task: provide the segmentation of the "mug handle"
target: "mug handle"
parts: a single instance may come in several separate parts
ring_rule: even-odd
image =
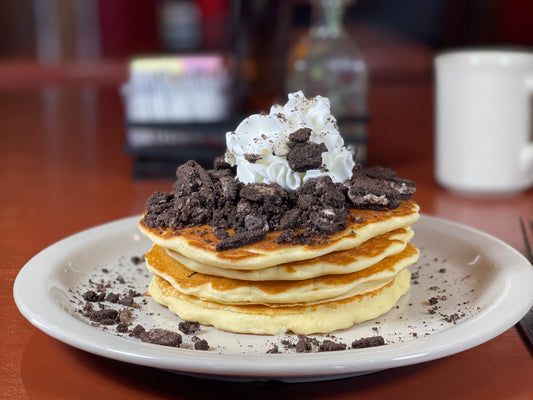
[[[526,80],[526,89],[529,95],[528,98],[529,102],[530,114],[529,131],[529,135],[528,140],[521,152],[520,157],[522,169],[525,173],[528,180],[530,184],[533,184],[533,76],[529,76]]]

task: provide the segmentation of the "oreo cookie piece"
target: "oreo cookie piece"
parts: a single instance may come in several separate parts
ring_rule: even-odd
[[[287,197],[287,192],[279,185],[275,183],[268,184],[262,183],[250,183],[252,184],[247,184],[242,187],[239,193],[240,197],[254,202],[266,203],[270,203],[280,205]]]
[[[312,131],[310,128],[301,128],[289,135],[289,141],[287,144],[290,149],[287,155],[287,160],[291,169],[296,172],[305,172],[312,169],[319,169],[322,165],[322,153],[327,151],[327,148],[324,143],[313,143],[309,141]]]
[[[360,348],[365,348],[372,347],[381,346],[386,344],[383,337],[381,336],[376,336],[374,337],[367,337],[356,340],[352,342],[351,346],[353,349]]]
[[[230,169],[232,168],[230,164],[225,161],[225,157],[223,155],[215,158],[213,164],[213,168],[216,170],[221,170]]]
[[[261,230],[255,231],[248,231],[240,233],[236,233],[223,239],[217,244],[216,249],[218,251],[223,251],[231,249],[236,248],[262,240],[266,237],[266,232]]]
[[[213,186],[213,183],[207,171],[196,162],[191,159],[177,168],[176,175],[177,179],[174,185],[174,189],[176,196],[181,196],[190,195],[191,193],[203,190],[212,190]]]
[[[364,176],[351,180],[347,195],[355,208],[381,210],[387,208],[391,209],[396,208],[400,205],[400,201],[392,190],[388,190],[379,179],[375,179]]]
[[[176,213],[177,223],[177,228],[192,225],[200,225],[206,223],[210,220],[215,204],[215,186],[208,172],[194,161],[190,160],[178,167],[176,173],[177,179],[174,185],[174,209]]]
[[[306,172],[307,170],[318,169],[322,166],[322,153],[327,151],[327,147],[322,143],[318,144],[309,142],[302,143],[298,142],[289,142],[288,145],[290,149],[289,153],[287,155],[287,160],[292,170],[296,172]]]
[[[220,187],[220,194],[225,198],[234,200],[233,199],[237,198],[238,193],[239,189],[239,185],[236,179],[231,176],[224,176],[219,179]]]
[[[298,205],[301,209],[305,209],[315,204],[323,207],[330,206],[336,208],[344,208],[345,202],[344,185],[334,183],[330,177],[326,175],[310,179],[295,191],[295,194],[297,198]]]
[[[365,175],[371,178],[380,180],[383,184],[383,185],[388,186],[395,192],[399,199],[403,200],[407,200],[411,198],[415,191],[415,184],[413,181],[406,179],[398,178],[396,174],[392,169],[383,167],[374,167],[363,170]]]
[[[182,339],[181,335],[173,331],[158,328],[154,328],[147,331],[139,333],[139,338],[144,342],[160,345],[172,347],[178,347],[182,343]]]
[[[311,135],[312,129],[308,128],[301,128],[294,132],[289,135],[289,141],[296,142],[304,142],[308,141]]]
[[[382,167],[374,167],[366,169],[355,169],[353,177],[350,181],[347,196],[350,200],[355,208],[381,210],[386,208],[391,209],[397,208],[401,204],[401,200],[406,200],[411,198],[415,191],[415,183],[409,180],[398,178],[393,170]]]
[[[325,207],[327,208],[320,209],[315,212],[311,213],[311,220],[313,224],[318,230],[319,232],[332,233],[342,230],[346,228],[346,217],[348,212],[347,209],[341,209],[329,207]]]
[[[176,216],[174,210],[174,197],[173,193],[156,192],[150,196],[146,202],[145,206],[146,210],[146,214],[144,217],[144,221],[146,225],[152,228],[165,227],[170,227],[175,226],[176,220]]]
[[[253,164],[254,163],[255,163],[261,159],[262,159],[262,155],[258,154],[254,154],[246,153],[244,156],[245,160]]]
[[[406,200],[410,199],[415,192],[416,188],[414,182],[407,179],[395,178],[388,181],[390,186],[398,195],[398,199]]]

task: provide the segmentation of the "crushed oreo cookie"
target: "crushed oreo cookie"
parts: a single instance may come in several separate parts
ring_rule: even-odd
[[[320,352],[332,351],[336,351],[345,350],[348,346],[344,343],[338,343],[331,340],[324,340],[320,346],[319,349]]]
[[[261,240],[266,237],[266,232],[261,230],[257,230],[249,232],[244,232],[236,233],[221,240],[216,246],[216,251],[221,251],[228,250],[234,248],[238,248]]]
[[[194,341],[194,346],[193,346],[195,350],[207,351],[210,347],[208,343],[205,339],[200,339],[199,337],[195,336],[192,339],[193,343]]]
[[[354,175],[348,184],[348,197],[355,208],[359,208],[381,210],[384,208],[394,209],[400,205],[402,200],[409,200],[415,191],[415,183],[409,180],[398,178],[393,170],[381,167],[374,167],[365,169],[361,168],[354,169]]]
[[[278,354],[280,353],[279,348],[277,345],[273,345],[273,347],[266,351],[268,352],[265,353],[270,354]]]
[[[289,141],[295,143],[302,143],[306,142],[310,139],[312,131],[312,129],[310,128],[301,128],[290,134],[289,135]]]
[[[253,163],[254,163],[261,159],[263,157],[259,154],[245,154],[244,157],[248,162]]]
[[[348,344],[338,341],[330,340],[336,337],[332,335],[326,335],[327,338],[321,341],[314,337],[302,335],[298,335],[296,343],[293,338],[282,339],[281,343],[286,351],[295,351],[298,353],[321,352],[340,351],[349,349]],[[354,341],[351,346],[352,349],[380,346],[385,344],[384,338],[380,336],[362,338]],[[269,354],[276,354],[281,352],[278,346],[274,344],[266,353]]]
[[[89,302],[98,302],[102,301],[105,297],[105,294],[103,293],[96,293],[96,292],[92,290],[89,290],[82,295],[84,299],[85,300]]]
[[[287,158],[288,163],[292,170],[298,172],[305,172],[314,169],[319,169],[322,165],[322,153],[327,151],[327,148],[324,143],[313,143],[308,141],[311,130],[307,128],[302,128],[289,136],[289,141],[287,144],[290,149]],[[297,134],[300,132],[308,129],[304,134]]]
[[[119,294],[111,292],[105,296],[105,300],[111,303],[118,303],[120,298]]]
[[[313,343],[311,339],[309,337],[300,335],[298,341],[295,346],[295,350],[300,353],[303,352],[311,352],[313,347]]]
[[[328,175],[310,179],[291,194],[276,184],[254,183],[245,185],[236,179],[235,170],[221,158],[216,158],[213,170],[206,170],[194,161],[189,161],[178,167],[172,193],[155,192],[146,202],[146,212],[142,222],[149,228],[179,230],[188,227],[209,224],[219,241],[217,251],[224,251],[262,240],[266,232],[279,231],[278,243],[310,244],[325,239],[326,235],[345,229],[347,216],[350,208],[382,210],[398,208],[402,200],[410,199],[416,189],[412,181],[398,178],[393,170],[377,167],[365,169],[358,165],[353,169],[353,178],[343,184],[334,183]],[[326,146],[309,142],[310,130],[301,129],[290,135],[289,144],[293,169],[305,171],[310,168],[320,168],[319,160]],[[232,236],[227,231],[231,229],[235,231]]]
[[[142,325],[138,324],[131,330],[130,335],[136,338],[140,338],[141,334],[146,331],[145,330],[145,329]]]
[[[118,323],[118,318],[119,314],[117,310],[111,309],[102,309],[98,310],[88,310],[85,314],[91,321],[99,323],[103,325],[113,325]]]
[[[144,255],[142,256],[132,256],[130,260],[131,261],[133,265],[137,265],[141,264],[145,262]]]
[[[200,329],[200,325],[199,322],[195,321],[183,321],[178,324],[178,329],[183,333],[187,335],[189,335],[195,333]]]
[[[130,271],[128,275],[117,275],[116,279],[102,279],[97,276],[92,276],[79,287],[84,289],[71,292],[76,295],[73,303],[77,302],[78,306],[75,311],[89,320],[92,326],[100,328],[105,331],[109,331],[112,326],[118,336],[128,336],[152,344],[176,347],[181,347],[204,351],[209,350],[210,346],[206,340],[196,336],[192,337],[192,343],[183,343],[183,337],[177,332],[157,327],[148,328],[139,323],[133,325],[135,320],[139,317],[138,313],[142,312],[142,308],[146,303],[146,299],[136,290],[132,283],[132,274],[140,274],[143,270],[137,267],[140,259],[144,261],[144,257],[130,257],[131,265],[136,267],[135,271]],[[186,335],[192,335],[200,331],[200,323],[196,321],[184,321],[179,324],[179,330]],[[106,268],[100,268],[99,272],[107,275],[113,271]],[[119,263],[118,268],[123,268],[123,264]]]
[[[439,302],[438,298],[434,297],[430,297],[432,298],[428,299],[428,303],[431,305],[434,305],[438,303]]]
[[[120,323],[130,324],[133,321],[134,317],[132,312],[128,309],[124,309],[120,311],[119,312],[119,319]]]
[[[354,349],[361,348],[365,348],[379,346],[385,345],[384,337],[380,336],[371,336],[373,337],[368,337],[359,339],[352,342],[351,347]]]
[[[167,346],[172,347],[178,347],[182,342],[182,336],[176,332],[164,329],[154,328],[147,331],[140,333],[139,337],[141,341],[159,345]]]

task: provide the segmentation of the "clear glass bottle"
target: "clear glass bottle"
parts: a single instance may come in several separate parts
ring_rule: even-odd
[[[287,92],[302,90],[307,97],[318,95],[327,96],[330,100],[332,113],[337,119],[340,131],[346,143],[355,152],[357,160],[363,164],[366,160],[366,122],[368,118],[367,101],[368,74],[365,62],[359,48],[348,36],[343,28],[342,20],[345,9],[350,0],[312,0],[312,22],[309,32],[291,49],[288,59],[288,68],[285,87]]]

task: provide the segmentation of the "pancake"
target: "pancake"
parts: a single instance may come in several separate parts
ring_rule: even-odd
[[[383,315],[409,290],[410,274],[407,268],[418,259],[419,251],[409,243],[414,234],[410,226],[419,218],[419,206],[410,200],[415,191],[415,182],[397,177],[393,170],[381,167],[363,168],[344,145],[327,100],[319,96],[309,99],[300,92],[290,95],[286,106],[273,106],[270,114],[249,116],[235,130],[226,133],[226,153],[214,160],[212,169],[205,169],[195,161],[189,160],[178,167],[172,191],[157,191],[145,202],[145,213],[139,224],[140,231],[153,242],[153,248],[145,255],[146,267],[154,276],[148,288],[152,298],[185,320],[196,321],[227,331],[257,334],[279,334],[287,331],[299,334],[328,333]]]
[[[167,281],[179,292],[188,295],[194,296],[200,299],[225,304],[300,304],[335,299],[362,294],[376,290],[392,280],[400,271],[414,263],[418,258],[418,250],[413,246],[409,244],[401,253],[388,257],[373,265],[362,270],[351,273],[339,275],[329,275],[297,281],[246,281],[195,273],[168,255],[164,249],[156,245],[145,255],[146,265],[149,271]]]
[[[378,262],[387,257],[403,251],[408,241],[412,239],[414,232],[410,227],[396,230],[368,240],[354,248],[330,253],[311,259],[296,261],[256,270],[243,270],[223,268],[203,264],[183,256],[167,248],[167,254],[192,271],[209,275],[249,281],[282,280],[297,280],[308,279],[320,276],[334,274],[346,274],[364,269]]]
[[[256,270],[284,263],[315,258],[332,252],[353,248],[372,238],[391,231],[409,226],[418,219],[418,204],[406,199],[397,209],[379,211],[371,210],[351,209],[346,220],[346,229],[329,235],[324,239],[310,245],[275,242],[279,232],[268,232],[263,240],[241,247],[224,251],[216,251],[216,245],[221,241],[214,234],[209,224],[178,230],[148,228],[141,219],[139,225],[141,232],[157,245],[174,251],[197,262],[222,268]]]
[[[149,293],[155,301],[167,307],[174,313],[184,320],[197,321],[205,325],[211,325],[222,330],[240,333],[262,334],[273,335],[288,332],[306,335],[310,334],[327,333],[337,330],[344,329],[361,322],[375,318],[387,312],[395,305],[399,298],[409,290],[410,274],[408,269],[403,269],[395,279],[380,288],[369,293],[340,300],[310,305],[279,307],[270,307],[263,305],[227,305],[201,300],[193,296],[188,296],[179,292],[169,283],[158,276],[154,276],[149,286]]]

